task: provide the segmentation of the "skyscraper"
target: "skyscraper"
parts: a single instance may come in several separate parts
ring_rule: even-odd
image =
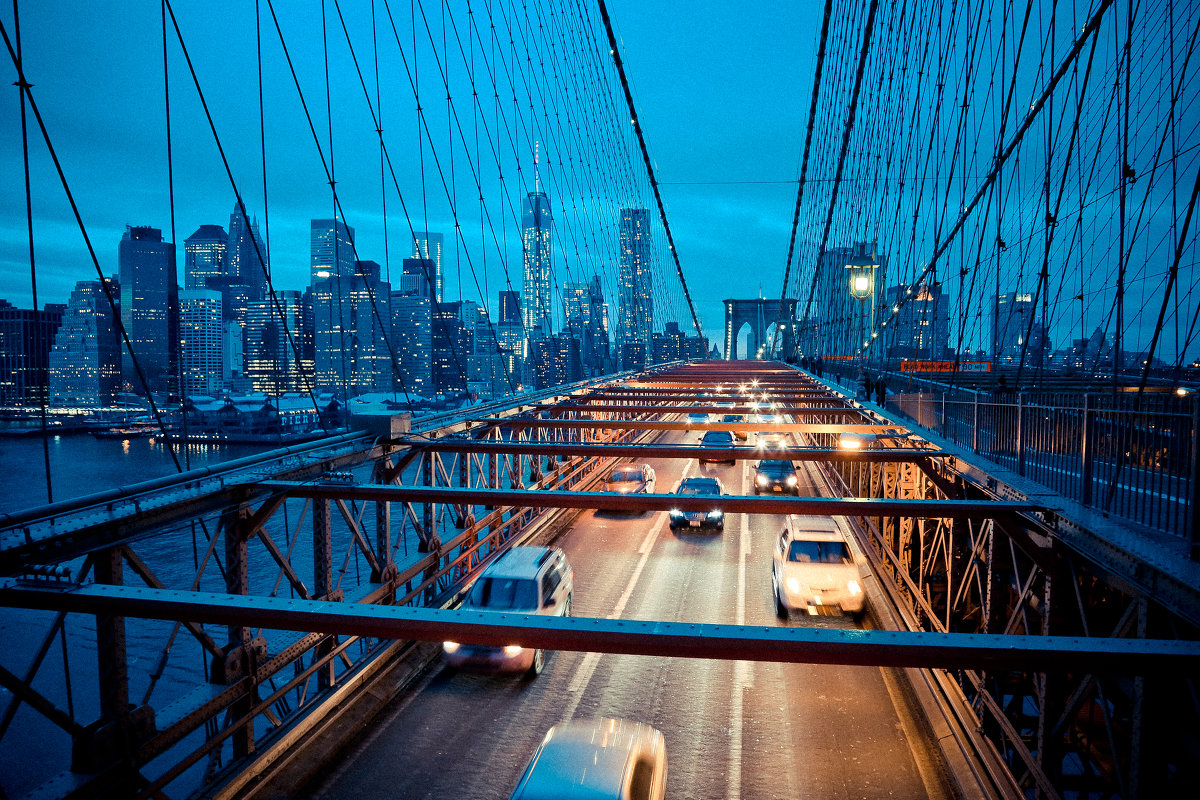
[[[224,340],[226,329],[223,321],[221,293],[215,290],[205,289],[186,289],[179,293],[179,326],[182,381],[181,393],[186,396],[201,395],[215,396],[220,392],[227,369],[224,360],[226,349]],[[241,363],[236,367],[240,374]]]
[[[432,356],[433,352],[431,299],[417,294],[408,294],[399,291],[392,294],[391,303],[393,339],[401,372],[395,378],[395,389],[426,397],[432,396]]]
[[[439,279],[436,262],[432,259],[415,257],[403,259],[402,264],[402,273],[399,288],[404,294],[413,294],[434,299],[437,283]]]
[[[49,355],[65,310],[64,306],[57,304],[47,304],[43,310],[17,308],[6,301],[0,299],[0,403],[14,405],[34,405],[47,398]]]
[[[227,251],[229,243],[229,235],[222,226],[205,224],[200,226],[194,233],[185,240],[185,279],[184,288],[189,289],[203,289],[209,287],[208,280],[225,276],[227,272]]]
[[[177,272],[174,243],[163,242],[161,229],[128,225],[119,246],[119,276],[121,293],[120,308],[121,320],[151,392],[166,392],[175,389],[178,352],[178,297]],[[136,392],[144,391],[128,352],[122,351],[122,380]]]
[[[236,203],[230,217],[227,251],[227,274],[237,282],[249,288],[249,300],[262,300],[267,294],[267,283],[262,261],[268,257],[256,220],[247,220]]]
[[[304,333],[304,305],[300,292],[293,290],[281,290],[276,293],[282,317],[275,310],[270,300],[252,302],[248,305],[244,344],[246,376],[250,379],[253,390],[275,395],[305,390],[304,376],[312,373],[311,359],[305,359],[302,344]],[[301,352],[294,352],[293,343]]]
[[[353,230],[338,219],[314,219],[310,225],[310,265],[314,334],[314,383],[318,391],[347,391],[354,374],[353,309],[352,291],[355,284],[355,258],[352,244]]]
[[[528,340],[532,341],[550,334],[552,323],[552,312],[550,298],[551,240],[553,220],[548,196],[540,190],[540,181],[535,180],[535,191],[528,193],[522,204],[522,239],[523,261],[522,318]],[[524,355],[528,356],[530,344],[527,340]]]
[[[100,281],[80,281],[72,292],[60,327],[55,338],[49,361],[49,393],[52,401],[70,405],[93,407],[108,405],[114,400],[120,377],[120,342],[116,329],[113,310],[104,294]],[[119,295],[119,288],[110,280],[110,291]]]
[[[391,354],[389,343],[391,336],[390,284],[381,280],[378,262],[361,260],[356,263],[356,276],[350,293],[352,302],[354,355],[354,391],[358,394],[390,391],[393,384]]]
[[[891,357],[924,360],[938,360],[946,358],[949,353],[949,298],[943,293],[941,283],[928,284],[923,282],[912,286],[903,284],[886,288],[883,293],[883,303],[886,308],[896,306],[900,309],[884,333],[888,338],[888,352]]]
[[[419,231],[415,234],[412,253],[412,259],[427,259],[432,261],[432,276],[434,287],[433,297],[437,303],[443,302],[444,296],[443,239],[443,234],[434,232]]]
[[[515,323],[519,324],[521,322],[520,307],[520,293],[514,290],[501,290],[498,295],[499,303],[499,317],[498,322],[502,324],[507,323]]]
[[[644,364],[650,344],[653,325],[653,280],[651,256],[651,235],[649,211],[643,208],[621,209],[619,222],[620,256],[619,262],[618,337],[623,359],[640,348],[644,354],[637,362]],[[622,362],[622,368],[630,368],[636,365]]]

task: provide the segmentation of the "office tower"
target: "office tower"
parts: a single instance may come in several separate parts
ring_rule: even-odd
[[[527,338],[530,342],[551,334],[552,314],[550,297],[551,239],[553,220],[547,195],[540,190],[540,182],[535,179],[535,192],[529,192],[522,202],[522,239],[523,261],[522,317]],[[530,353],[527,341],[523,355]]]
[[[226,329],[222,316],[222,300],[220,292],[208,289],[185,289],[179,293],[179,328],[182,381],[181,393],[185,396],[205,395],[214,397],[220,393],[227,370],[223,360],[227,350],[225,341]]]
[[[650,345],[654,318],[653,307],[653,285],[650,218],[648,209],[640,208],[621,209],[619,219],[619,234],[620,252],[618,278],[619,282],[618,313],[618,339],[622,352],[622,369],[636,368],[635,364],[623,359],[631,358],[639,364],[645,364],[645,356],[636,359],[637,348],[647,351]]]
[[[300,292],[293,290],[281,290],[276,293],[279,311],[270,300],[253,301],[248,305],[244,339],[245,375],[251,382],[252,390],[276,396],[288,392],[300,392],[306,389],[305,376],[310,375],[312,370],[311,355],[306,361],[303,348],[304,330],[304,302]]]
[[[48,398],[48,369],[51,350],[66,307],[60,304],[47,304],[43,310],[20,309],[0,299],[0,404],[21,406],[39,404]]]
[[[398,288],[403,294],[421,296],[431,298],[435,297],[435,286],[438,280],[436,263],[433,259],[419,258],[407,258],[402,260],[402,273]]]
[[[148,385],[142,386],[128,351],[122,351],[122,382],[136,392],[171,392],[177,386],[178,332],[178,288],[174,243],[163,242],[161,229],[128,225],[119,245],[120,314],[122,323]]]
[[[901,359],[940,360],[952,356],[949,344],[949,298],[944,294],[940,283],[928,284],[923,282],[915,285],[902,284],[885,288],[883,295],[883,303],[886,308],[899,307],[899,312],[890,320],[886,332],[889,357]]]
[[[568,336],[555,336],[544,338],[534,344],[533,369],[535,388],[542,389],[582,380],[583,374],[578,340]]]
[[[501,290],[498,296],[499,300],[498,304],[499,308],[498,322],[502,324],[507,323],[521,323],[520,300],[520,293],[514,290]]]
[[[230,217],[227,252],[227,266],[226,273],[238,283],[248,287],[249,300],[254,301],[261,300],[268,295],[266,275],[263,265],[268,255],[256,220],[247,220],[236,203]]]
[[[317,391],[345,394],[354,375],[354,340],[352,291],[355,284],[355,258],[352,244],[353,230],[340,221],[329,219],[315,219],[310,224],[310,267],[313,317],[314,383]]]
[[[1036,313],[1032,293],[1012,292],[996,295],[993,306],[992,357],[1000,364],[1015,365],[1021,361],[1024,353],[1024,363],[1028,365],[1038,365],[1043,355],[1050,351],[1048,332],[1042,322],[1033,318]]]
[[[381,267],[376,261],[356,261],[356,277],[350,292],[352,305],[354,354],[354,390],[356,394],[391,391],[393,383],[390,343],[392,320],[390,306],[391,285],[381,279]]]
[[[113,403],[120,381],[120,341],[112,308],[104,294],[100,281],[83,281],[77,283],[70,296],[61,324],[55,337],[49,360],[49,392],[52,403],[73,406],[98,407]],[[110,279],[110,291],[119,296],[119,288]]]
[[[565,283],[562,288],[564,311],[563,333],[579,340],[581,358],[585,374],[590,376],[603,374],[608,354],[608,332],[607,305],[604,300],[599,276],[594,276],[589,283]]]
[[[470,333],[462,320],[463,311],[461,302],[441,303],[433,309],[432,329],[432,372],[434,389],[438,392],[448,394],[466,391],[467,386],[467,357],[470,353]]]
[[[432,262],[431,276],[434,290],[431,295],[438,303],[444,302],[443,238],[443,234],[425,231],[419,231],[415,234],[411,258],[418,259],[425,259]]]
[[[219,278],[227,276],[227,254],[230,236],[222,226],[205,224],[200,226],[194,233],[185,240],[185,281],[184,285],[186,289],[200,289],[209,288],[208,282],[209,278]]]
[[[432,303],[429,297],[397,291],[392,293],[391,305],[393,340],[400,369],[393,388],[426,398],[435,394],[432,385],[432,357],[433,351],[432,328]]]

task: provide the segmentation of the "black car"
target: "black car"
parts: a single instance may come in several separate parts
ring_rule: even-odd
[[[714,450],[726,450],[735,446],[732,432],[721,430],[713,430],[705,432],[700,443],[702,448]],[[736,464],[736,459],[722,454],[702,452],[698,458],[700,463],[721,463]]]
[[[793,463],[787,460],[763,459],[757,466],[754,481],[754,490],[755,494],[768,492],[798,495],[798,478]]]
[[[708,528],[723,532],[724,522],[724,512],[718,509],[695,511],[685,511],[672,508],[669,512],[669,524],[672,532],[682,528],[703,529]],[[684,497],[717,496],[724,494],[722,483],[715,477],[691,477],[681,481],[674,494]]]
[[[744,416],[740,414],[726,414],[723,418],[723,422],[728,423],[745,423],[746,421]],[[740,441],[746,441],[748,438],[748,429],[735,429],[731,433]]]

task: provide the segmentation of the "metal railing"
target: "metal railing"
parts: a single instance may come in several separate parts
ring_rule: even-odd
[[[1089,508],[1187,539],[1194,537],[1200,404],[1194,396],[1150,395],[1137,402],[1136,395],[1116,395],[1026,393],[995,396],[968,390],[950,390],[888,394],[886,405],[921,426]]]

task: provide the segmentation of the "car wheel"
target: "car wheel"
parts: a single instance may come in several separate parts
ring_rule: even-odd
[[[774,594],[774,602],[776,615],[780,619],[788,619],[788,612],[786,607],[781,600],[777,590]]]
[[[541,673],[544,667],[545,657],[544,649],[539,648],[534,651],[533,658],[530,666],[524,676],[528,680],[533,680]]]

